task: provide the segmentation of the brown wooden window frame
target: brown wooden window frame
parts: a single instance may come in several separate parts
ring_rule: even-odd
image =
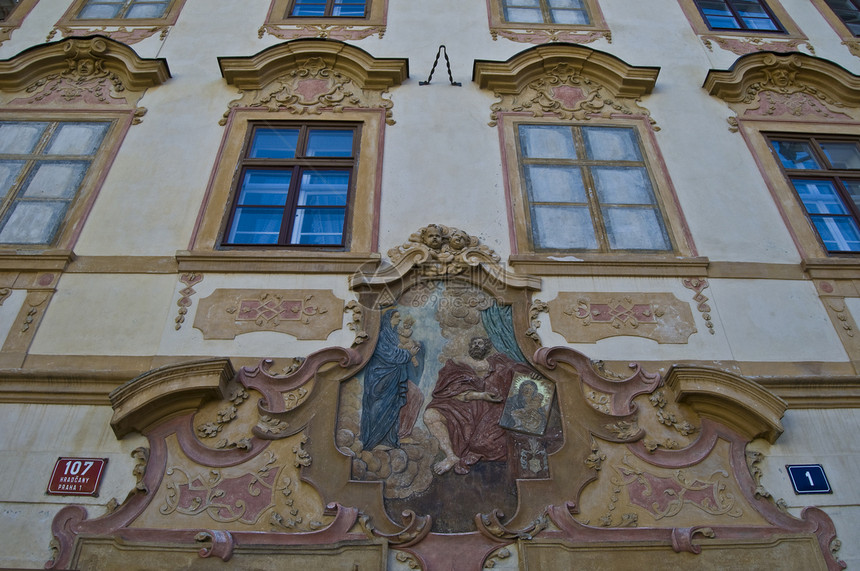
[[[248,125],[243,147],[232,186],[232,195],[220,242],[222,248],[281,248],[318,249],[340,251],[349,249],[352,209],[355,198],[356,172],[359,162],[359,150],[361,138],[361,125],[357,123],[318,121],[297,122],[293,121],[251,121]],[[339,244],[313,244],[291,243],[291,236],[297,211],[304,207],[298,204],[299,190],[304,172],[334,169],[350,172],[345,204],[341,240]],[[235,220],[237,209],[243,207],[239,203],[245,173],[251,168],[264,171],[292,172],[277,242],[245,243],[227,241]],[[299,129],[299,134],[295,157],[279,159],[249,157],[256,134],[261,129]],[[306,156],[309,135],[311,131],[330,131],[335,130],[352,130],[352,157],[312,157]]]
[[[320,0],[316,3],[325,3],[324,15],[296,15],[292,14],[299,0],[289,0],[289,4],[284,16],[285,19],[299,18],[306,19],[332,18],[335,19],[365,19],[370,13],[370,6],[371,0],[364,0],[364,12],[362,16],[352,15],[332,15],[336,0]]]
[[[855,181],[860,187],[860,169],[836,169],[821,147],[821,143],[854,144],[860,154],[860,137],[843,136],[823,133],[819,134],[808,133],[804,134],[772,132],[763,133],[769,149],[805,215],[807,220],[823,251],[829,255],[850,256],[860,254],[860,243],[853,249],[829,249],[814,220],[814,217],[826,215],[851,219],[860,237],[860,207],[851,196],[845,185],[845,181]],[[846,211],[844,214],[832,213],[810,213],[794,185],[793,180],[824,180],[832,183],[837,195]],[[774,145],[774,141],[790,141],[809,144],[814,158],[824,168],[816,169],[791,169],[786,167]]]
[[[693,0],[694,3],[708,29],[715,32],[740,32],[760,34],[786,34],[787,31],[768,4],[763,0],[705,0],[721,2],[726,6],[734,19],[739,25],[739,27],[720,27],[712,26],[700,3],[701,0]],[[739,1],[748,2],[755,2],[763,9],[769,20],[775,25],[777,29],[771,30],[748,27],[734,3]]]
[[[578,252],[604,254],[632,253],[639,254],[671,254],[677,249],[661,198],[658,183],[650,165],[648,156],[639,131],[634,125],[625,125],[598,123],[534,123],[525,121],[516,123],[514,132],[517,162],[527,226],[529,250],[536,253],[567,252]],[[587,204],[597,248],[558,247],[544,247],[537,245],[535,235],[537,222],[533,220],[533,205],[538,204],[549,206],[556,205],[560,206],[578,204],[573,202],[542,201],[538,202],[532,201],[528,178],[524,168],[529,165],[566,166],[580,168],[587,200]],[[592,171],[593,167],[614,167],[642,167],[647,174],[651,192],[654,201],[651,210],[656,212],[662,235],[667,247],[661,249],[613,248],[602,212]],[[546,126],[570,128],[575,146],[577,159],[538,159],[524,157],[522,151],[521,128],[531,126],[546,127]],[[588,127],[628,130],[633,134],[641,160],[637,161],[591,159],[587,157],[582,129]],[[620,204],[612,203],[614,207],[644,209],[644,204]]]

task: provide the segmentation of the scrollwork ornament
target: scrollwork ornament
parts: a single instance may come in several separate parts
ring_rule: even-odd
[[[475,522],[479,531],[486,536],[494,539],[501,540],[521,539],[530,540],[542,531],[547,528],[549,521],[549,515],[545,512],[525,528],[521,530],[512,530],[506,527],[501,521],[505,516],[501,511],[496,509],[487,514],[477,514],[475,517]]]
[[[485,245],[480,244],[479,239],[459,229],[438,224],[431,224],[410,235],[408,242],[387,252],[394,265],[406,259],[410,259],[418,265],[422,274],[426,276],[448,276],[461,274],[471,267],[476,267],[482,264],[498,265],[500,257]]]
[[[525,335],[535,341],[540,346],[542,346],[542,342],[537,330],[541,325],[539,317],[541,313],[545,313],[548,312],[548,304],[538,299],[535,299],[529,307],[529,318],[530,328],[526,330]]]

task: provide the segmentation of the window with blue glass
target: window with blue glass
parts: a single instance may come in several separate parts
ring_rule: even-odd
[[[785,175],[794,189],[821,241],[828,252],[860,252],[860,157],[860,140],[852,139],[813,137],[774,137],[769,138],[770,144],[780,162]]]
[[[289,17],[332,17],[361,18],[365,17],[367,0],[293,0],[292,4],[288,13]]]
[[[760,32],[772,32],[783,33],[785,30],[773,14],[765,2],[761,0],[695,0],[696,5],[710,30],[726,30]]]
[[[860,36],[860,0],[824,0],[829,7],[843,23],[848,29],[853,36]]]
[[[76,18],[81,20],[122,19],[146,19],[161,18],[165,16],[173,0],[87,0],[78,12]]]
[[[353,125],[288,124],[282,125],[268,123],[253,125],[238,169],[233,203],[223,242],[227,245],[268,245],[345,247],[348,213],[357,155],[357,127]]]

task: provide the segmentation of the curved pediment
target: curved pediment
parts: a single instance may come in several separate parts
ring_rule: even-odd
[[[262,89],[283,75],[315,65],[321,65],[330,70],[347,75],[362,89],[383,91],[400,84],[408,77],[408,60],[401,58],[375,58],[364,50],[339,41],[320,39],[303,39],[278,44],[249,57],[218,57],[222,74],[228,84],[234,85],[240,89]]]
[[[139,57],[133,49],[122,43],[103,36],[90,36],[81,38],[71,38],[30,48],[9,59],[0,61],[0,90],[13,94],[18,98],[27,98],[32,102],[49,102],[54,105],[66,105],[84,103],[115,103],[124,101],[129,104],[135,105],[147,88],[163,84],[171,77],[165,58],[145,59]],[[55,93],[62,92],[62,97],[50,97]]]
[[[296,114],[320,114],[324,110],[341,111],[348,108],[384,109],[387,124],[394,124],[391,111],[394,103],[382,96],[392,86],[400,85],[408,76],[408,60],[399,58],[378,59],[363,50],[339,41],[320,39],[303,39],[278,44],[249,57],[220,57],[219,62],[223,76],[227,82],[240,90],[239,98],[231,102],[220,124],[225,125],[231,110],[235,108],[263,108],[273,111],[285,111]]]
[[[831,61],[797,52],[785,54],[762,52],[743,56],[728,70],[710,70],[703,85],[708,93],[725,101],[740,117],[769,120],[786,117],[792,120],[833,121],[856,119],[860,118],[860,77]],[[736,130],[736,118],[729,118],[732,131]]]
[[[613,114],[648,115],[648,111],[636,104],[640,97],[652,92],[660,68],[632,66],[613,55],[576,44],[553,43],[528,49],[503,62],[479,60],[474,63],[473,79],[481,88],[492,90],[501,101],[493,105],[492,126],[497,119],[498,112],[513,111],[531,111],[537,116],[547,113],[556,113],[562,118],[583,120],[596,114],[608,117]]]

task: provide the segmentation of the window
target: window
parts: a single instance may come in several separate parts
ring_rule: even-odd
[[[238,173],[233,205],[223,242],[227,245],[345,246],[347,212],[357,154],[356,125],[284,124],[252,124]]]
[[[519,124],[517,134],[521,173],[527,203],[532,246],[535,251],[558,250],[582,250],[603,252],[622,251],[671,251],[672,247],[654,191],[654,184],[644,159],[638,135],[634,127],[543,124]]]
[[[787,178],[794,189],[820,239],[828,252],[860,252],[860,169],[860,140],[828,137],[793,137],[771,135],[767,138],[778,159]]]
[[[362,18],[365,16],[366,4],[366,0],[294,0],[287,16],[294,17],[345,17]]]
[[[827,5],[848,29],[853,36],[860,36],[860,1],[856,0],[825,0]]]
[[[71,121],[0,121],[0,182],[4,196],[0,218],[0,244],[52,244],[74,200],[96,169],[91,168],[110,128],[112,122],[104,121],[79,122]]]
[[[746,30],[758,32],[784,32],[783,28],[764,2],[760,0],[696,0],[696,4],[710,30]]]
[[[531,23],[577,25],[590,25],[591,21],[585,0],[501,0],[505,21],[513,23]]]
[[[0,0],[0,21],[4,21],[10,16],[21,0]]]
[[[85,20],[96,19],[151,19],[164,17],[172,0],[87,0],[77,14],[77,19]]]

